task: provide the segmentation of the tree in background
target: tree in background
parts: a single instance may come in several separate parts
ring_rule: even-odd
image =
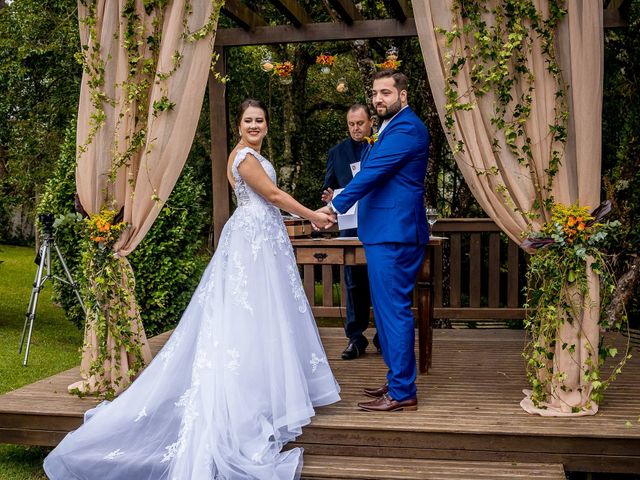
[[[22,219],[32,218],[37,196],[56,164],[66,129],[77,108],[81,68],[74,56],[79,47],[76,0],[21,0],[0,6],[0,226],[0,241],[11,240],[14,235],[7,227],[16,208],[23,213]],[[24,233],[29,237],[32,231],[29,227]]]
[[[640,326],[640,300],[636,293],[640,284],[640,199],[640,62],[640,0],[632,0],[627,6],[628,10],[623,13],[629,21],[629,26],[625,28],[609,29],[605,31],[605,52],[603,118],[603,197],[611,200],[613,207],[611,217],[621,221],[620,231],[613,240],[610,251],[614,256],[619,285],[608,311],[611,318],[617,318],[626,304],[632,326]]]

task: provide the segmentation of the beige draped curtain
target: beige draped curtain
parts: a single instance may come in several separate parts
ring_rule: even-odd
[[[146,119],[136,118],[136,105],[128,102],[124,82],[130,81],[128,56],[124,45],[126,25],[123,15],[126,0],[96,0],[95,43],[86,24],[88,9],[83,0],[78,1],[81,43],[92,49],[99,43],[99,54],[104,64],[104,85],[99,89],[114,102],[102,102],[106,119],[91,139],[92,117],[96,112],[91,96],[90,77],[85,70],[82,81],[77,127],[78,160],[76,176],[78,194],[83,207],[88,214],[98,213],[104,206],[124,211],[124,219],[130,226],[118,241],[115,249],[125,276],[133,273],[125,257],[134,250],[152,226],[163,204],[169,196],[183,168],[195,134],[210,68],[214,37],[210,32],[201,40],[188,39],[185,34],[185,3],[191,10],[186,22],[188,32],[195,32],[210,21],[217,22],[220,2],[177,0],[170,0],[162,13],[146,14],[142,0],[134,3],[143,31],[137,32],[138,38],[145,39],[153,32],[154,15],[161,15],[154,20],[161,22],[161,37],[156,70],[152,74],[147,98],[148,112]],[[98,379],[87,377],[88,365],[96,358],[97,344],[95,326],[89,323],[85,329],[85,341],[82,361],[83,381],[69,387],[92,391]],[[129,363],[126,350],[113,351],[113,339],[107,339],[112,359],[104,368],[115,384],[120,376],[126,379],[114,386],[118,392],[127,386]],[[146,142],[117,173],[115,181],[108,179],[115,156],[129,148],[132,136],[142,128],[146,129]],[[130,305],[137,319],[130,329],[144,343],[143,354],[147,362],[151,357],[136,305]],[[151,106],[166,96],[174,107],[158,113]],[[150,59],[154,53],[147,41],[140,44],[140,55]],[[176,51],[181,54],[179,69],[174,69]],[[114,371],[113,366],[119,363],[119,371]],[[143,74],[139,71],[135,80],[139,80]],[[163,75],[175,70],[168,78]]]
[[[454,135],[465,143],[464,152],[456,154],[456,162],[475,197],[484,210],[512,240],[521,243],[521,233],[531,227],[536,231],[548,218],[549,211],[540,210],[541,218],[530,220],[519,211],[532,211],[536,195],[535,184],[546,185],[545,170],[549,165],[552,141],[549,129],[554,117],[556,82],[547,70],[540,46],[540,39],[534,36],[532,52],[528,59],[530,69],[535,74],[532,110],[525,130],[532,140],[533,170],[521,165],[505,145],[503,137],[498,136],[502,148],[496,151],[491,146],[496,133],[490,121],[494,108],[494,99],[491,93],[479,98],[472,95],[467,99],[477,108],[455,113]],[[567,14],[556,33],[556,53],[568,90],[569,117],[568,138],[559,172],[554,181],[552,194],[557,202],[568,204],[576,202],[595,208],[600,202],[601,132],[601,110],[603,82],[603,33],[601,1],[566,0]],[[565,323],[560,334],[567,342],[576,344],[576,352],[572,354],[558,348],[554,362],[554,372],[563,371],[570,377],[563,383],[569,387],[566,391],[554,388],[550,404],[544,409],[536,408],[527,397],[521,404],[526,411],[547,415],[570,415],[573,407],[583,407],[589,403],[590,387],[584,384],[581,373],[598,343],[598,279],[591,273],[591,299],[597,304],[583,310],[582,323],[571,326]],[[445,36],[437,32],[438,26],[449,31],[454,22],[462,23],[462,19],[453,17],[451,0],[412,0],[417,29],[431,88],[441,121],[444,125],[445,87],[449,47],[445,45]],[[468,61],[458,77],[458,92],[465,92],[472,86]],[[534,4],[546,16],[548,11],[548,0],[534,0]],[[477,171],[497,170],[497,175],[477,175]],[[455,40],[451,48],[462,49],[463,38]],[[596,404],[586,413],[596,413]]]

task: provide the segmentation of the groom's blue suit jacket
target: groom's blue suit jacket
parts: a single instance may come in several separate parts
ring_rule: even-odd
[[[343,213],[359,200],[358,213],[359,238],[365,244],[395,243],[418,244],[427,244],[429,240],[429,228],[426,220],[424,202],[424,179],[426,172],[428,159],[429,135],[426,127],[413,111],[408,107],[401,111],[392,119],[379,136],[375,144],[363,154],[360,171],[340,195],[335,198],[332,203],[336,210]]]

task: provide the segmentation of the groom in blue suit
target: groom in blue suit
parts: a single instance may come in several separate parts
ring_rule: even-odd
[[[417,409],[415,342],[414,320],[411,310],[411,296],[429,237],[429,228],[426,221],[424,203],[424,182],[428,159],[429,135],[426,127],[407,104],[408,77],[399,72],[384,70],[374,76],[372,95],[373,104],[382,123],[376,137],[362,157],[360,172],[338,196],[324,208],[325,212],[344,213],[358,200],[358,216],[359,237],[363,243],[367,260],[372,301],[383,357],[388,368],[387,383],[377,388],[365,388],[364,393],[376,400],[357,404],[360,408],[369,411],[413,410]]]

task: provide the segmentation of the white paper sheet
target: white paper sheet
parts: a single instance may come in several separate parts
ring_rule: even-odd
[[[343,214],[338,214],[337,218],[338,220],[338,226],[340,230],[344,230],[348,229],[357,228],[357,210],[358,202],[356,202],[348,211]],[[336,189],[333,193],[334,200],[344,189]]]

